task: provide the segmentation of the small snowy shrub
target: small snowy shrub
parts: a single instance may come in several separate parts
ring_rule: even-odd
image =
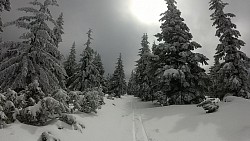
[[[201,107],[207,112],[205,113],[210,113],[215,112],[219,109],[219,105],[211,100],[212,99],[207,99],[197,105],[197,107]]]
[[[74,130],[79,130],[81,133],[82,131],[85,127],[81,122],[80,124],[77,120],[76,122],[76,118],[72,115],[66,114],[62,114],[62,115],[59,119],[64,122],[72,126]]]
[[[0,93],[0,106],[4,106],[6,101],[6,98],[4,94]]]
[[[27,124],[36,125],[40,126],[43,125],[50,120],[54,119],[60,116],[63,111],[62,112],[62,108],[59,102],[60,101],[58,101],[51,97],[45,97],[45,98],[41,100],[36,104],[34,106],[30,106],[20,111],[19,121],[20,121]]]
[[[66,114],[62,114],[62,116],[58,119],[70,125],[72,125],[76,123],[77,122],[75,117],[72,115]]]
[[[25,90],[19,92],[19,95],[23,95],[25,99],[27,105],[25,106],[32,106],[39,102],[39,101],[45,97],[45,94],[44,93],[39,86],[39,84],[37,80],[35,80],[35,81],[27,86]]]
[[[156,91],[158,92],[154,93],[154,96],[159,104],[162,106],[168,106],[169,104],[169,98],[161,91]]]
[[[69,101],[69,97],[66,91],[62,89],[57,89],[59,90],[54,91],[52,95],[52,96],[55,100],[59,101],[60,107],[62,108],[61,110],[65,113],[69,113],[70,111],[68,103]]]
[[[60,141],[60,139],[54,136],[51,132],[46,131],[42,133],[40,137],[39,141]]]
[[[17,118],[18,113],[19,115],[19,110],[16,108],[15,107],[14,103],[11,101],[6,101],[5,105],[3,111],[4,109],[4,112],[7,117],[7,121],[5,122],[10,123],[11,123],[15,121]]]
[[[17,93],[13,90],[12,90],[9,88],[8,88],[6,93],[5,94],[7,100],[14,102],[15,101],[17,97]]]
[[[8,118],[7,117],[3,111],[3,107],[1,105],[0,107],[0,129],[4,128],[6,126],[6,122]]]
[[[79,91],[71,91],[68,93],[69,99],[69,103],[73,103],[78,100],[79,100],[80,97],[78,96],[83,95],[83,92]]]
[[[24,94],[20,94],[22,95],[17,96],[15,101],[14,102],[14,106],[15,104],[16,108],[21,109],[25,107],[26,107],[27,104],[25,98],[26,98]],[[33,103],[35,103],[34,101]]]
[[[84,95],[80,95],[78,100],[75,101],[74,104],[75,107],[73,108],[77,109],[82,112],[88,113],[95,112],[95,113],[97,112],[96,109],[100,109],[101,108],[101,104],[103,100],[103,95],[105,95],[101,92],[96,90],[96,88],[91,88],[93,89],[89,89],[83,92]]]

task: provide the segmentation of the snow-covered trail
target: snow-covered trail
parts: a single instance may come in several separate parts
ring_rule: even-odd
[[[118,98],[114,100],[110,100],[105,98],[105,102],[106,104],[102,106],[102,109],[98,110],[97,114],[88,114],[82,113],[74,114],[78,121],[82,122],[86,128],[81,132],[74,130],[66,125],[64,129],[58,129],[58,124],[63,124],[59,121],[56,121],[46,126],[40,127],[33,126],[27,125],[20,123],[15,123],[11,124],[8,128],[2,129],[0,131],[0,141],[17,141],[21,140],[30,141],[37,141],[39,138],[42,132],[47,131],[51,132],[53,134],[57,137],[62,141],[79,141],[83,140],[92,141],[148,141],[146,140],[142,140],[139,138],[143,135],[141,131],[142,126],[139,121],[140,119],[137,113],[136,107],[137,107],[135,103],[139,100],[131,96],[123,96],[122,99]]]
[[[74,114],[78,121],[84,123],[86,128],[80,132],[72,129],[69,125],[64,125],[63,129],[58,129],[58,124],[63,124],[61,121],[57,121],[46,126],[40,127],[31,126],[19,123],[14,123],[4,129],[0,129],[0,141],[37,141],[42,132],[47,131],[52,133],[62,141],[80,141],[84,140],[89,141],[201,141],[250,141],[250,112],[249,110],[250,104],[249,100],[241,99],[226,103],[221,102],[219,111],[214,113],[208,114],[201,108],[196,107],[196,105],[175,105],[163,107],[157,107],[151,102],[141,102],[139,99],[132,96],[123,96],[120,100],[120,98],[113,100],[105,99],[106,104],[99,110],[97,114],[83,114],[85,113]]]
[[[84,118],[85,126],[86,124],[86,129],[83,134],[84,134],[84,139],[94,141],[101,141],[105,140],[110,141],[148,141],[147,133],[143,125],[141,109],[149,108],[155,106],[149,102],[139,102],[139,99],[132,96],[124,96],[120,99],[110,100],[106,99],[106,103],[101,110],[99,110],[97,115],[90,118]],[[85,114],[81,116],[86,116]]]

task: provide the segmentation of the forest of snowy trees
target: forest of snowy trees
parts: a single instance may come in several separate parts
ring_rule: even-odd
[[[0,123],[11,123],[18,119],[22,123],[34,125],[43,125],[52,119],[59,118],[63,120],[68,120],[68,114],[78,111],[86,113],[96,112],[104,103],[104,95],[108,94],[113,97],[121,98],[121,96],[127,94],[136,96],[145,101],[158,101],[161,105],[196,104],[204,100],[206,95],[217,97],[221,99],[225,96],[232,95],[246,98],[250,98],[250,60],[248,56],[239,49],[245,45],[244,41],[240,40],[240,32],[236,29],[236,25],[230,20],[236,15],[224,12],[224,8],[229,4],[219,0],[211,0],[209,4],[211,12],[211,19],[216,30],[216,35],[219,40],[214,57],[214,63],[207,73],[202,66],[207,64],[208,58],[204,55],[194,51],[202,46],[194,40],[189,28],[181,16],[181,12],[177,7],[176,0],[165,0],[167,4],[167,11],[161,14],[161,31],[155,35],[158,42],[154,42],[151,47],[146,33],[142,34],[141,46],[138,53],[139,59],[135,60],[136,64],[135,68],[132,72],[128,84],[126,82],[122,53],[120,53],[114,68],[113,74],[106,77],[104,67],[100,53],[94,50],[92,46],[93,38],[94,30],[90,29],[86,32],[87,41],[83,41],[82,51],[79,62],[77,60],[76,49],[77,43],[73,41],[70,51],[65,60],[59,50],[60,44],[63,40],[62,35],[65,33],[63,28],[64,22],[63,13],[59,14],[57,18],[52,16],[51,8],[58,6],[57,0],[42,0],[43,2],[35,0],[30,2],[28,7],[22,7],[17,9],[25,15],[11,21],[0,21],[0,31],[2,32],[6,26],[15,26],[24,29],[25,33],[20,36],[21,41],[0,41]],[[9,0],[0,0],[0,12],[11,10]]]
[[[236,29],[236,25],[230,19],[236,16],[231,13],[225,13],[224,8],[229,4],[219,0],[212,0],[209,2],[210,6],[209,10],[214,11],[211,15],[211,19],[216,30],[216,36],[220,39],[214,57],[214,64],[208,73],[200,66],[209,64],[207,62],[208,58],[202,54],[193,52],[196,48],[201,48],[201,45],[194,41],[192,41],[192,36],[188,27],[181,16],[181,12],[177,8],[175,0],[166,0],[168,10],[161,14],[161,32],[156,34],[155,36],[160,43],[157,45],[153,43],[152,48],[152,52],[150,51],[147,39],[147,34],[143,34],[139,56],[140,58],[137,62],[136,68],[132,72],[131,76],[128,83],[128,94],[137,96],[146,101],[152,100],[156,100],[162,105],[199,103],[204,100],[206,95],[217,97],[221,99],[225,96],[238,96],[246,98],[250,98],[250,79],[249,64],[250,60],[243,51],[239,50],[245,45],[244,41],[239,39],[241,33]]]
[[[20,36],[21,41],[8,41],[0,43],[0,89],[2,93],[0,93],[0,124],[13,123],[16,119],[23,123],[34,125],[43,125],[52,119],[59,118],[64,121],[72,120],[68,114],[74,112],[75,110],[87,113],[96,112],[104,103],[103,98],[105,93],[111,92],[115,96],[120,97],[126,93],[126,86],[124,70],[122,62],[121,53],[118,60],[117,67],[109,83],[104,76],[105,71],[102,62],[101,55],[92,49],[91,44],[93,40],[92,36],[93,32],[90,28],[87,33],[87,40],[84,46],[79,63],[76,58],[76,44],[74,41],[69,54],[65,61],[62,60],[63,57],[59,50],[62,40],[64,20],[62,12],[55,20],[50,10],[55,6],[59,6],[56,0],[45,0],[42,2],[35,0],[33,2],[29,2],[29,6],[20,8],[18,10],[27,14],[13,21],[9,22],[1,23],[1,31],[3,31],[3,27],[14,25],[27,31]],[[0,0],[1,10],[10,10],[10,1]]]

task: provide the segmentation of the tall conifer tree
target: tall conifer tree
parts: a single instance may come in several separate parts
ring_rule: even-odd
[[[200,64],[206,64],[208,59],[202,54],[192,52],[194,49],[201,48],[201,45],[191,40],[192,40],[192,36],[188,27],[184,22],[184,20],[181,16],[181,12],[177,8],[176,4],[176,0],[166,0],[168,10],[160,15],[163,17],[160,20],[162,23],[160,27],[162,31],[156,35],[159,41],[164,41],[161,43],[154,49],[154,54],[158,56],[157,66],[155,64],[155,75],[158,80],[157,90],[161,92],[164,96],[166,100],[169,99],[169,104],[182,104],[197,103],[202,100],[204,92],[207,88],[206,83],[207,76],[204,69],[200,67]]]
[[[128,83],[127,94],[130,95],[136,95],[137,91],[138,91],[137,87],[138,87],[136,82],[135,79],[135,72],[133,71],[132,70],[131,75]]]
[[[250,93],[250,87],[247,82],[249,81],[248,78],[249,73],[247,70],[247,62],[249,59],[246,54],[240,51],[241,47],[245,45],[245,42],[239,39],[241,35],[239,31],[236,28],[236,24],[232,23],[231,18],[235,17],[235,15],[231,13],[225,13],[224,8],[229,4],[219,0],[210,0],[210,6],[209,10],[215,11],[210,15],[213,22],[213,26],[216,26],[217,31],[215,35],[219,38],[220,43],[218,44],[216,49],[216,53],[214,57],[215,61],[215,65],[211,69],[211,75],[213,76],[215,93],[218,97],[223,98],[225,94],[229,94],[237,96],[247,97]]]
[[[46,0],[42,3],[36,0],[29,3],[34,7],[25,7],[17,9],[30,14],[26,16],[23,16],[12,22],[10,22],[6,25],[14,25],[28,30],[28,32],[23,34],[20,38],[24,40],[23,42],[19,43],[5,43],[9,45],[9,50],[5,54],[1,54],[0,77],[0,84],[2,89],[6,89],[9,88],[18,90],[19,89],[23,89],[31,83],[36,80],[39,82],[40,86],[45,93],[49,93],[54,90],[60,88],[65,88],[65,79],[66,73],[60,62],[61,62],[61,55],[57,48],[53,38],[54,36],[53,29],[49,28],[52,26],[56,27],[57,25],[52,16],[49,7],[52,6],[58,6],[57,1],[55,0]],[[48,23],[52,24],[49,27]]]
[[[86,43],[84,44],[86,47],[82,54],[81,55],[82,57],[80,61],[80,64],[76,71],[70,79],[69,77],[69,89],[74,90],[83,91],[87,89],[88,88],[99,87],[100,85],[100,76],[99,72],[97,68],[94,64],[93,62],[94,60],[94,51],[91,47],[91,40],[93,40],[92,35],[92,29],[89,29],[87,33],[88,38]]]
[[[123,66],[121,53],[120,53],[117,63],[117,65],[113,74],[110,81],[111,81],[110,84],[110,92],[115,94],[116,97],[120,97],[126,93],[127,88],[125,79],[124,66]]]
[[[149,48],[148,35],[146,34],[145,33],[142,37],[141,45],[142,47],[139,52],[140,59],[138,60],[136,65],[135,80],[138,87],[139,88],[137,92],[137,96],[141,98],[143,100],[151,100],[150,91],[150,79],[147,72],[149,68],[150,63],[149,56],[151,53],[150,49]]]
[[[74,74],[74,73],[76,66],[77,68],[76,57],[76,53],[75,46],[76,48],[75,42],[74,42],[71,48],[70,54],[69,55],[67,59],[64,63],[64,67],[69,78],[70,77]]]

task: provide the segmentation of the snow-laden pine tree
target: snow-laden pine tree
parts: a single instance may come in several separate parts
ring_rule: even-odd
[[[181,16],[181,12],[177,8],[176,4],[176,0],[166,0],[168,10],[160,15],[163,17],[160,20],[162,23],[160,27],[162,31],[156,35],[156,36],[160,42],[163,41],[163,43],[161,43],[154,49],[154,53],[158,56],[158,60],[155,66],[157,69],[155,73],[158,80],[157,88],[163,96],[165,100],[169,100],[169,104],[183,104],[198,103],[200,98],[203,97],[204,92],[207,88],[206,83],[207,76],[204,69],[200,67],[200,64],[207,64],[207,59],[203,54],[191,52],[195,49],[201,48],[201,45],[191,40],[192,40],[192,34],[189,32],[190,30],[184,22],[184,20]]]
[[[127,90],[127,94],[130,95],[136,95],[138,90],[138,88],[137,84],[135,80],[135,72],[133,71],[132,70],[131,74],[128,84]]]
[[[82,58],[80,59],[80,63],[72,77],[69,78],[68,85],[70,90],[74,90],[83,91],[87,89],[88,88],[99,87],[100,85],[100,74],[97,67],[95,66],[94,61],[94,51],[91,47],[91,40],[93,40],[92,36],[91,38],[92,33],[92,29],[89,29],[87,33],[88,38],[86,43],[84,44],[86,47],[82,54],[81,53]]]
[[[146,100],[151,100],[150,91],[150,83],[151,83],[150,79],[148,75],[148,69],[150,64],[150,60],[149,56],[151,55],[151,52],[149,48],[148,35],[146,34],[145,33],[142,37],[141,46],[143,47],[138,50],[140,50],[138,55],[139,55],[140,59],[136,61],[136,68],[135,77],[136,83],[138,87],[139,88],[137,92],[137,96],[141,98],[143,101]]]
[[[5,11],[3,10],[10,11],[11,7],[10,4],[10,0],[0,0],[0,12],[1,12]],[[3,28],[2,30],[3,26],[2,28],[3,24],[1,19],[1,15],[0,17],[0,32],[3,32]]]
[[[247,97],[250,93],[250,87],[247,82],[249,81],[248,78],[249,73],[247,70],[247,62],[249,59],[246,54],[240,51],[241,47],[245,45],[245,42],[239,39],[241,35],[239,31],[236,28],[236,24],[232,23],[231,18],[235,17],[235,15],[231,13],[225,13],[224,10],[225,6],[229,4],[220,0],[210,0],[210,6],[209,10],[215,11],[210,15],[213,21],[213,26],[215,26],[217,30],[215,35],[219,38],[220,43],[217,45],[216,52],[215,57],[214,55],[215,60],[215,64],[212,68],[211,74],[214,76],[214,81],[216,86],[215,89],[216,95],[221,98],[228,94],[236,96]]]
[[[116,63],[117,65],[112,76],[110,80],[110,90],[108,90],[112,93],[114,93],[116,97],[120,97],[125,94],[126,94],[127,87],[125,79],[124,67],[123,65],[121,53],[120,53],[117,63]]]
[[[7,49],[1,53],[0,62],[0,81],[1,89],[5,90],[9,88],[17,90],[19,89],[23,89],[31,83],[38,79],[40,86],[44,92],[48,94],[56,89],[61,88],[65,88],[65,78],[66,74],[64,69],[61,64],[61,55],[56,46],[54,39],[53,29],[49,28],[52,26],[57,26],[57,25],[52,16],[49,8],[52,6],[58,6],[57,1],[55,0],[45,0],[43,3],[36,0],[35,1],[28,3],[33,6],[20,8],[17,10],[29,13],[25,16],[23,16],[12,22],[9,22],[8,25],[15,25],[18,27],[28,30],[28,32],[23,34],[20,38],[24,40],[23,42],[14,43],[12,42],[7,42],[0,45]]]
[[[54,41],[56,46],[59,47],[59,43],[62,42],[62,34],[64,34],[63,27],[64,22],[63,17],[63,13],[61,13],[56,21],[57,26],[55,26],[53,30],[54,34]]]
[[[69,56],[68,56],[66,61],[64,63],[64,67],[69,78],[70,77],[74,74],[74,73],[76,66],[77,68],[76,57],[76,50],[75,48],[76,46],[74,41],[73,44],[71,48]]]

